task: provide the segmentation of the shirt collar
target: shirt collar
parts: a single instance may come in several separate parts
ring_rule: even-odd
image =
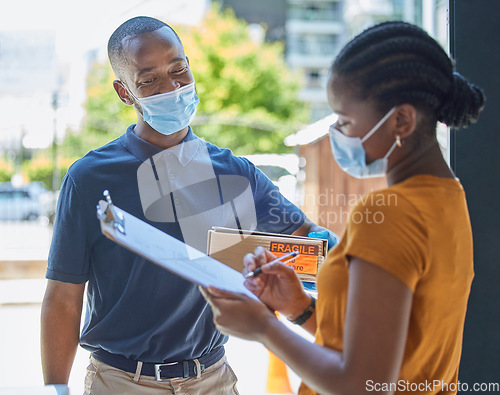
[[[120,138],[123,145],[129,152],[143,162],[152,157],[156,160],[163,156],[158,154],[166,152],[171,152],[175,155],[182,166],[186,166],[195,156],[200,146],[199,144],[192,143],[183,145],[183,143],[194,140],[198,140],[201,141],[193,132],[191,127],[189,125],[188,133],[184,139],[177,145],[169,149],[164,150],[146,141],[135,135],[134,131],[135,123],[134,125],[129,126],[125,134]]]

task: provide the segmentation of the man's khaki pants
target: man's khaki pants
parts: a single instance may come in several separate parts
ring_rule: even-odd
[[[213,365],[203,371],[200,378],[193,377],[187,378],[174,378],[162,382],[156,381],[154,377],[133,374],[112,367],[91,357],[85,380],[85,395],[166,395],[170,394],[181,395],[239,395],[236,386],[237,379],[225,356]]]

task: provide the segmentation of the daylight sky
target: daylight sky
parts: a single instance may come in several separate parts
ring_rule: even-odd
[[[134,16],[143,15],[156,17],[168,23],[185,24],[197,24],[204,14],[211,0],[14,0],[0,0],[0,65],[0,108],[2,108],[2,124],[0,128],[0,150],[19,148],[19,139],[23,139],[23,145],[27,148],[43,148],[49,145],[54,137],[54,113],[51,106],[51,99],[54,89],[63,94],[65,102],[58,111],[56,134],[62,139],[67,126],[79,125],[83,115],[82,103],[85,99],[85,82],[88,58],[85,54],[90,50],[98,50],[102,59],[106,59],[106,46],[108,38],[121,23]],[[51,88],[53,79],[43,74],[37,74],[37,65],[47,61],[45,46],[51,42],[42,39],[48,35],[55,35],[55,56],[54,65],[49,66],[58,69],[55,73],[64,83],[57,88]],[[33,38],[37,51],[17,47],[17,41],[24,42],[19,36],[26,37],[26,31],[35,31]]]
[[[112,31],[125,20],[133,16],[142,15],[161,16],[166,22],[185,23],[197,23],[202,16],[206,6],[211,0],[57,0],[19,0],[13,1],[1,0],[0,25],[0,30],[56,30],[58,34],[58,41],[60,50],[77,50],[98,45],[104,45]]]

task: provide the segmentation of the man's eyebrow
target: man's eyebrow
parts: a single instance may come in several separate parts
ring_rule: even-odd
[[[149,67],[142,69],[136,73],[136,78],[138,78],[142,76],[142,75],[153,71],[156,70],[156,67]],[[180,56],[172,59],[169,64],[173,64],[180,61],[186,61],[186,58],[181,56]]]
[[[146,68],[142,69],[136,73],[136,78],[138,78],[144,74],[148,73],[155,70],[157,68],[155,67],[148,67],[150,68]]]
[[[186,57],[178,56],[180,57],[176,57],[171,60],[170,64],[171,64],[181,61],[186,61]]]

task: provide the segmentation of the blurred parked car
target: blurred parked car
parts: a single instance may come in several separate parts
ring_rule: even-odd
[[[36,220],[42,217],[48,219],[53,215],[54,205],[52,195],[41,183],[33,182],[26,185],[17,187],[8,182],[0,183],[0,220],[5,220],[18,221],[27,220],[31,221]]]

